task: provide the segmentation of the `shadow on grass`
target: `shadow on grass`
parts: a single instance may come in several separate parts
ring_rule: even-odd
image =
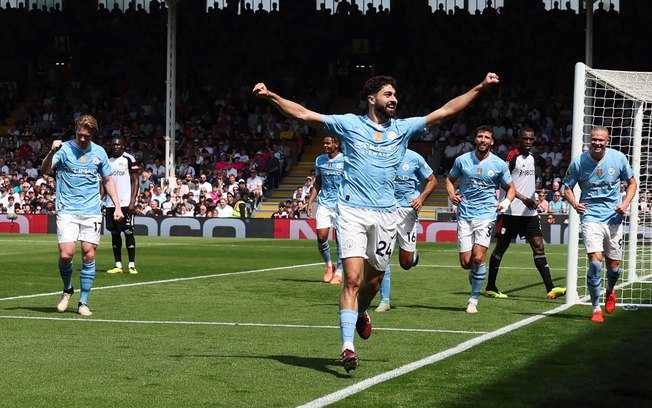
[[[470,401],[481,402],[476,407],[493,405],[498,400],[501,407],[533,407],[640,408],[652,406],[652,382],[649,368],[652,363],[652,326],[650,322],[651,313],[618,312],[605,318],[605,324],[593,324],[586,314],[573,313],[569,314],[558,314],[518,331],[507,334],[482,345],[477,351],[457,359],[447,371],[453,375],[447,376],[446,381],[475,381],[475,386],[457,388],[458,398],[443,404],[439,400],[436,405],[451,408],[467,408]],[[469,366],[478,368],[473,373],[468,372]],[[492,364],[486,364],[488,357],[493,357]],[[549,350],[544,354],[538,354],[536,350]],[[589,307],[578,307],[581,312]],[[538,356],[530,361],[530,356]]]
[[[274,360],[283,364],[310,369],[340,378],[350,378],[351,374],[345,373],[338,359],[314,358],[286,355],[255,356],[247,355],[215,355],[193,354],[187,355],[171,355],[170,357],[179,359],[190,358],[231,358],[254,359],[265,359]]]
[[[23,311],[32,311],[40,313],[47,313],[51,314],[64,315],[67,313],[74,313],[73,308],[65,312],[61,313],[57,311],[55,306],[50,307],[16,307],[2,308],[2,310]]]

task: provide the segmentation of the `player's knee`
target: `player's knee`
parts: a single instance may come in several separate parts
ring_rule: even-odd
[[[481,265],[485,263],[485,258],[484,256],[474,255],[473,258],[473,263],[476,265]]]

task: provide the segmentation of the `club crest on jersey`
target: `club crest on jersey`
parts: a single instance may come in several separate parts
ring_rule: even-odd
[[[398,137],[398,134],[396,132],[392,131],[388,132],[388,140],[392,141]]]
[[[603,175],[603,170],[601,168],[597,168],[596,172],[598,177],[602,177]]]
[[[383,133],[381,132],[374,132],[373,136],[373,140],[376,142],[381,142],[383,139]]]
[[[483,169],[480,167],[479,166],[476,170],[476,174],[479,176],[483,174]]]
[[[97,157],[93,157],[92,161],[95,165],[99,164],[99,158]]]
[[[409,164],[405,163],[402,165],[402,169],[406,171],[409,170],[410,167]]]
[[[489,170],[488,173],[487,173],[489,177],[493,177],[495,174],[496,173],[492,170]]]
[[[615,174],[615,169],[611,167],[608,169],[608,173],[611,177],[612,176]]]
[[[80,157],[80,161],[83,165],[84,164],[88,163],[88,159],[86,155]]]

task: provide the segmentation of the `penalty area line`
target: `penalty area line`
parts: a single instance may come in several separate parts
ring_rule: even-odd
[[[294,269],[313,266],[317,266],[324,263],[310,263],[312,264],[293,265],[244,271],[195,276],[178,278],[159,280],[132,283],[97,287],[92,288],[93,291],[140,286],[169,283],[211,278],[233,276],[282,270],[290,269]],[[34,298],[39,297],[57,295],[61,294],[61,290],[57,292],[53,292],[27,295],[21,295],[17,296],[0,298],[0,301],[11,300]]]
[[[390,380],[463,352],[490,340],[526,326],[539,320],[566,310],[574,305],[564,304],[552,310],[538,314],[485,334],[459,344],[455,347],[448,349],[414,362],[399,367],[384,373],[369,378],[330,394],[324,396],[299,406],[298,408],[320,408],[334,403],[386,381]]]

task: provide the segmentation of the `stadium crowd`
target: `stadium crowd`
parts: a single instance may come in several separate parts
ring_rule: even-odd
[[[488,8],[474,16],[459,8],[423,13],[402,9],[379,12],[372,10],[307,10],[303,8],[269,13],[259,10],[211,7],[207,12],[189,2],[180,2],[178,9],[175,186],[165,179],[165,34],[167,19],[164,3],[152,0],[148,12],[132,2],[127,10],[100,8],[96,10],[61,10],[57,4],[51,9],[25,6],[0,8],[3,33],[0,87],[0,111],[6,130],[0,137],[0,212],[53,214],[55,188],[53,177],[40,174],[38,168],[52,140],[72,137],[74,117],[91,112],[101,125],[93,140],[108,150],[112,135],[125,137],[125,150],[135,156],[140,166],[138,215],[248,217],[277,185],[316,135],[308,128],[286,118],[251,96],[251,87],[260,77],[316,112],[336,107],[360,112],[367,104],[357,91],[366,77],[374,73],[389,73],[399,80],[402,116],[414,116],[469,87],[458,78],[475,78],[489,66],[505,78],[502,86],[461,115],[421,138],[436,144],[442,158],[437,173],[446,174],[455,157],[472,149],[472,129],[481,124],[491,124],[496,142],[492,150],[501,157],[517,146],[517,129],[527,124],[536,130],[537,187],[541,192],[540,212],[560,213],[568,208],[553,202],[570,161],[572,63],[583,59],[583,15],[556,5],[550,12],[536,6],[517,10]],[[639,14],[601,10],[595,14],[595,50],[596,65],[614,66],[626,59],[632,70],[649,66],[650,53],[640,52],[645,36],[637,35]],[[296,217],[303,212],[309,183],[279,207],[279,217]],[[385,26],[411,27],[405,30],[377,30]],[[460,41],[445,42],[447,36]]]

